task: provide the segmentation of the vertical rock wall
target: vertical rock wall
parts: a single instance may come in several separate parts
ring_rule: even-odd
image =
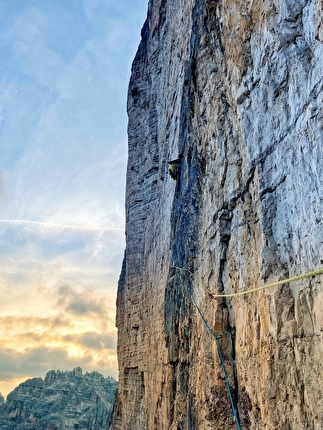
[[[117,308],[119,383],[114,429],[128,429],[234,429],[235,425],[215,342],[206,329],[193,301],[193,296],[211,328],[218,335],[242,429],[320,429],[323,418],[322,355],[323,351],[322,276],[239,297],[215,300],[210,293],[228,293],[240,291],[316,269],[323,266],[323,112],[323,81],[322,0],[242,0],[150,0],[141,42],[133,66],[128,98],[129,128],[129,152],[126,205],[127,223],[127,243],[123,268],[118,289]],[[177,181],[168,175],[168,161],[179,159],[181,164]]]

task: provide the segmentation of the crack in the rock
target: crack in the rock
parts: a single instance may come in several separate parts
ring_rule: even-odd
[[[239,401],[239,386],[237,373],[236,358],[236,336],[235,327],[230,327],[231,336],[232,352],[233,376],[234,381],[233,394],[233,400],[236,411],[238,422],[240,422],[239,411],[238,407]]]
[[[267,187],[260,192],[260,199],[262,200],[265,195],[271,193],[273,193],[280,185],[284,183],[287,177],[287,175],[284,175],[283,177],[277,184]]]

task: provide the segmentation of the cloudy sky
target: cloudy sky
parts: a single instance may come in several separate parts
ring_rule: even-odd
[[[79,365],[85,371],[95,370],[117,378],[115,314],[116,290],[124,246],[124,197],[126,154],[126,94],[132,60],[139,42],[141,27],[145,18],[148,0],[0,0],[0,392],[5,395],[19,383],[32,376],[43,376],[51,369],[70,370]]]

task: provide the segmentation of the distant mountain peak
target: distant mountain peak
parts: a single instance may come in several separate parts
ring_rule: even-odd
[[[79,366],[70,371],[51,370],[47,373],[43,381],[40,377],[29,379],[18,386],[9,394],[6,403],[0,394],[0,428],[4,430],[11,430],[19,428],[19,430],[48,429],[58,430],[79,429],[107,430],[111,428],[114,404],[118,382],[112,377],[106,377],[97,372],[84,373]]]

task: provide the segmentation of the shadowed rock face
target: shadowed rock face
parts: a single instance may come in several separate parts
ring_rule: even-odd
[[[97,372],[82,374],[82,369],[78,367],[71,371],[62,372],[53,370],[47,373],[45,379],[39,378],[30,379],[20,385],[8,395],[6,403],[0,407],[0,427],[4,430],[18,429],[23,430],[68,430],[72,429],[107,430],[111,428],[113,408],[117,387],[117,382],[111,377],[105,378]]]
[[[323,265],[323,161],[322,153],[323,131],[323,58],[321,1],[150,0],[140,46],[134,61],[128,95],[129,133],[129,153],[126,196],[127,242],[117,301],[119,384],[114,428],[118,430],[233,429],[235,425],[215,342],[203,324],[192,299],[192,294],[213,331],[222,336],[220,342],[235,405],[243,429],[320,429],[323,421],[322,396],[322,327],[322,276],[235,298],[215,300],[209,294],[236,292],[317,269]],[[179,159],[180,164],[175,182],[168,173],[169,162]]]

